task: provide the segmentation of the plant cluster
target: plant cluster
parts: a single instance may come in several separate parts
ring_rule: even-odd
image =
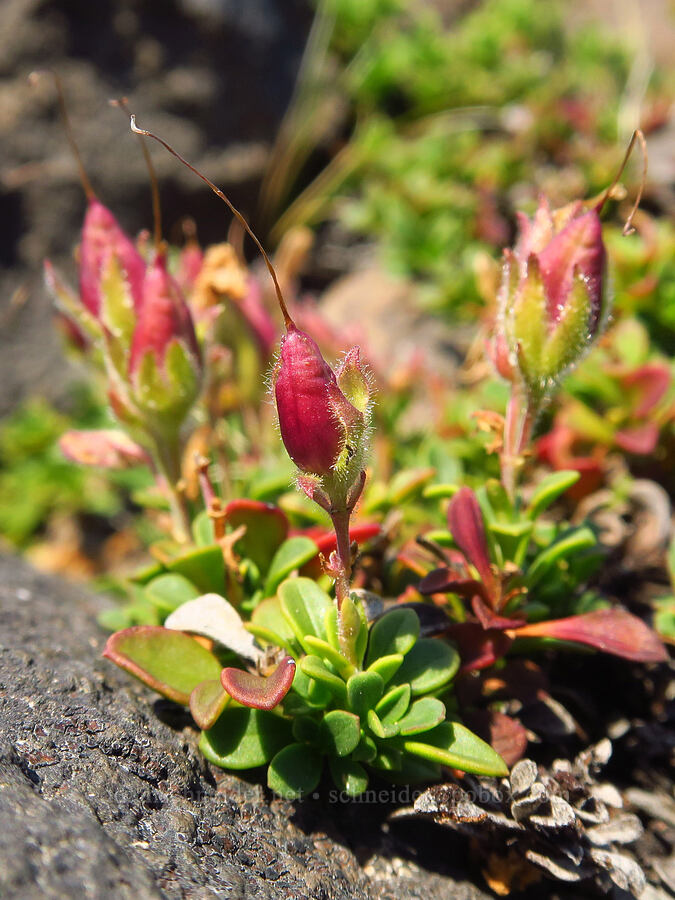
[[[437,403],[438,426],[429,439],[397,442],[397,430],[422,368],[383,388],[378,408],[366,352],[352,346],[334,368],[324,358],[325,347],[342,342],[315,313],[286,305],[291,275],[275,267],[239,212],[219,189],[198,172],[258,246],[274,287],[268,294],[228,243],[202,250],[192,235],[180,251],[162,241],[157,186],[154,240],[129,238],[83,176],[88,202],[78,257],[79,288],[73,291],[48,263],[45,272],[71,343],[99,373],[117,427],[67,431],[60,440],[63,453],[73,461],[112,470],[144,466],[153,474],[143,502],[158,509],[155,525],[164,534],[150,545],[154,563],[125,581],[127,603],[107,614],[105,624],[113,630],[104,655],[158,692],[188,707],[201,733],[200,746],[207,759],[230,770],[267,766],[267,784],[280,795],[297,798],[314,791],[326,769],[340,790],[356,797],[373,775],[406,781],[438,781],[444,768],[484,775],[505,775],[507,765],[493,747],[463,724],[467,712],[458,687],[478,671],[502,671],[509,656],[543,650],[601,650],[635,661],[657,664],[666,658],[665,646],[646,623],[599,592],[592,581],[605,557],[592,527],[549,515],[551,507],[580,483],[579,475],[548,456],[555,471],[535,480],[530,459],[558,434],[566,405],[595,393],[607,399],[608,445],[637,448],[649,420],[651,448],[671,422],[667,398],[671,380],[665,364],[627,350],[620,336],[600,352],[620,355],[599,380],[576,374],[576,390],[552,416],[550,411],[561,382],[599,339],[608,316],[607,259],[601,217],[619,178],[598,197],[555,207],[543,197],[532,219],[520,213],[518,239],[503,255],[496,313],[483,360],[499,377],[468,392],[448,436],[443,423],[446,396]],[[287,490],[293,470],[278,460],[278,442],[264,398],[267,380],[282,444],[295,469],[296,494]],[[130,113],[132,132],[158,143],[192,169],[163,139],[138,128]],[[468,415],[477,414],[486,439],[469,438]],[[553,427],[536,441],[536,428],[548,415]],[[284,331],[274,358],[279,321]]]

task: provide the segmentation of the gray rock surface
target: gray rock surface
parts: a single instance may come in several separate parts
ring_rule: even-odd
[[[181,709],[159,700],[100,656],[105,637],[94,621],[104,601],[37,573],[13,558],[0,556],[0,896],[5,900],[89,900],[94,897],[121,900],[236,898],[376,898],[477,900],[486,896],[465,878],[456,882],[448,873],[462,855],[442,829],[428,830],[417,822],[407,835],[386,822],[387,809],[378,805],[336,804],[323,799],[296,804],[272,798],[253,778],[247,782],[208,766],[196,749],[196,732]],[[412,857],[426,853],[435,872],[427,871]]]

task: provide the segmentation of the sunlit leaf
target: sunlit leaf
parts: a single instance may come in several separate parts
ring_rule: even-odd
[[[113,634],[107,641],[103,655],[166,697],[184,705],[189,703],[190,694],[199,683],[206,680],[220,679],[221,664],[216,657],[193,638],[183,633],[156,626],[135,626]]]

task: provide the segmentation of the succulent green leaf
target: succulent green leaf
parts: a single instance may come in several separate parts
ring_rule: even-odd
[[[308,635],[304,638],[306,644],[313,654],[319,656],[323,659],[331,664],[343,677],[348,678],[355,673],[355,666],[351,663],[337,650],[332,645],[325,641],[312,635]]]
[[[436,473],[435,468],[425,468],[423,469],[409,469],[398,472],[390,482],[387,494],[388,506],[399,507],[417,495],[421,494],[423,490]]]
[[[368,763],[372,761],[377,755],[377,746],[371,737],[362,733],[359,743],[352,753],[351,758],[356,761],[360,761]]]
[[[530,566],[526,574],[526,583],[530,589],[537,585],[552,566],[557,562],[581,551],[595,546],[597,542],[594,534],[590,528],[583,526],[569,531],[564,534],[550,546],[539,554]]]
[[[404,716],[409,706],[412,692],[409,684],[402,684],[392,689],[379,701],[375,707],[375,711],[382,722],[387,723],[391,723],[396,722]]]
[[[355,603],[350,596],[343,600],[340,613],[343,635],[343,642],[345,646],[345,653],[350,656],[352,662],[359,667],[362,663],[368,641],[368,627],[360,604]]]
[[[363,793],[367,788],[369,779],[366,771],[360,763],[352,759],[329,757],[329,766],[333,780],[339,790],[352,797],[356,797]]]
[[[327,686],[333,695],[342,703],[347,703],[347,689],[344,682],[341,678],[331,671],[320,657],[311,654],[302,658],[300,662],[300,666],[304,674],[317,681]]]
[[[458,652],[450,645],[440,639],[424,638],[417,641],[412,649],[405,658],[402,665],[396,674],[394,680],[396,684],[410,683],[413,696],[429,693],[438,690],[452,680],[459,668],[460,660]]]
[[[275,556],[288,534],[288,518],[278,507],[247,499],[239,499],[229,502],[225,510],[227,524],[233,529],[245,526],[246,532],[236,543],[234,549],[241,556],[252,560],[261,572],[267,572]]]
[[[527,512],[529,519],[534,520],[560,496],[580,479],[580,473],[573,470],[565,470],[548,474],[541,481],[534,490]]]
[[[225,569],[222,549],[217,544],[189,551],[168,562],[167,567],[170,571],[183,575],[186,579],[194,584],[200,594],[211,593],[223,594],[225,583]]]
[[[275,596],[263,600],[258,603],[253,612],[248,626],[250,631],[257,636],[256,630],[264,629],[278,637],[282,642],[279,646],[289,647],[294,645],[296,641],[294,633],[282,611],[279,598]]]
[[[423,492],[423,497],[427,499],[444,499],[453,497],[459,490],[460,486],[456,484],[447,484],[436,484],[427,486]]]
[[[192,523],[192,532],[194,540],[197,546],[202,547],[213,545],[215,541],[213,522],[211,518],[206,510],[202,510],[194,519]]]
[[[422,697],[414,702],[405,716],[398,721],[400,735],[412,735],[428,731],[440,724],[445,719],[446,711],[444,704],[435,697]]]
[[[377,672],[382,678],[385,685],[392,679],[401,666],[404,658],[402,654],[391,654],[376,659],[369,665],[367,671],[372,672]]]
[[[437,763],[411,755],[406,753],[402,756],[400,765],[397,771],[391,773],[389,776],[394,782],[409,784],[436,782],[440,780],[442,775],[442,771],[441,766]]]
[[[238,770],[251,768],[265,764],[290,740],[291,730],[289,722],[283,718],[273,713],[252,708],[228,706],[210,730],[202,732],[199,744],[200,750],[209,761],[222,768]]]
[[[196,587],[184,576],[174,573],[166,573],[155,578],[145,587],[145,593],[148,598],[162,613],[167,614],[171,612],[187,601],[197,598],[200,594]]]
[[[398,734],[399,728],[398,723],[390,721],[386,722],[381,721],[374,709],[370,709],[367,713],[366,720],[367,725],[373,736],[380,739],[384,739],[392,737]]]
[[[311,715],[305,714],[301,714],[294,717],[292,725],[292,730],[293,736],[297,742],[318,745],[320,741],[320,735],[319,722]]]
[[[378,658],[395,654],[405,655],[410,651],[419,636],[420,628],[419,617],[410,607],[390,610],[371,627],[368,651],[368,663],[372,664]]]
[[[404,756],[403,752],[392,746],[385,749],[380,749],[377,756],[370,764],[374,768],[376,768],[388,773],[400,771]]]
[[[364,720],[368,711],[373,708],[382,697],[384,686],[383,678],[378,673],[366,671],[357,673],[351,676],[347,683],[347,692],[349,707],[351,711]]]
[[[358,716],[343,710],[334,710],[325,714],[320,726],[321,739],[326,751],[340,757],[348,756],[359,744],[361,735],[360,730],[360,721]]]
[[[453,722],[443,722],[430,731],[424,733],[424,741],[405,739],[401,740],[400,745],[406,752],[431,762],[479,775],[503,776],[508,774],[508,768],[501,757],[485,742],[459,723]]]
[[[298,799],[312,792],[317,786],[321,777],[322,763],[321,754],[305,744],[293,743],[283,748],[274,756],[268,768],[267,782],[270,789],[280,796],[286,799]]]
[[[135,626],[113,634],[108,640],[103,655],[166,697],[184,705],[188,704],[191,692],[202,681],[220,678],[221,665],[217,657],[191,637],[179,631],[174,631],[156,626]]]
[[[309,648],[304,643],[305,636],[310,634],[325,640],[326,636],[324,623],[326,610],[332,605],[332,601],[324,591],[311,579],[302,577],[285,580],[279,587],[279,597],[283,614],[301,645],[309,652]]]
[[[264,590],[265,596],[273,596],[281,582],[294,571],[301,568],[304,564],[316,557],[318,550],[317,546],[310,538],[303,536],[298,536],[287,539],[277,550],[270,564]]]
[[[220,680],[206,680],[197,685],[190,694],[189,707],[194,720],[200,729],[205,730],[211,729],[224,710],[230,700],[229,695],[223,690]]]
[[[333,698],[333,694],[327,685],[321,680],[310,676],[305,673],[302,668],[303,658],[297,667],[293,684],[293,689],[302,699],[307,706],[314,709],[323,709],[330,703]],[[289,694],[285,703],[285,708],[290,708],[288,705],[294,694]],[[344,701],[346,704],[346,689],[345,687]]]

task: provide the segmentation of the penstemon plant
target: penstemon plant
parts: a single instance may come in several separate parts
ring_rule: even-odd
[[[285,797],[300,797],[317,787],[325,759],[335,784],[348,795],[358,795],[368,786],[368,769],[404,781],[438,779],[442,765],[483,774],[503,774],[508,770],[496,751],[458,722],[447,717],[444,701],[460,663],[456,649],[444,640],[421,637],[419,619],[413,609],[393,609],[370,623],[360,597],[351,591],[352,552],[350,517],[363,491],[372,402],[370,381],[355,347],[333,371],[310,336],[297,328],[286,307],[273,266],[247,224],[218,188],[207,182],[234,213],[260,249],[271,273],[286,327],[272,381],[282,441],[298,470],[298,488],[329,515],[335,534],[335,546],[323,567],[335,584],[335,601],[313,579],[284,576],[315,557],[318,546],[308,538],[286,539],[286,524],[280,511],[245,501],[233,501],[223,509],[212,489],[204,466],[201,479],[207,517],[191,524],[194,536],[203,546],[177,554],[138,579],[158,611],[167,615],[165,623],[140,625],[118,631],[108,640],[104,655],[166,697],[187,705],[202,733],[200,745],[207,759],[228,769],[246,769],[268,764],[268,786]],[[158,239],[152,259],[145,263],[108,212],[96,202],[96,228],[86,219],[80,275],[98,291],[96,303],[69,298],[67,308],[104,358],[112,409],[131,437],[146,447],[171,494],[175,541],[187,543],[190,524],[180,493],[179,431],[197,394],[202,355],[187,305],[167,268],[166,255]],[[249,623],[223,595],[226,522],[235,529],[229,547],[248,537],[253,592],[241,612],[252,612]],[[124,454],[124,439],[98,434],[88,443],[82,435],[65,439],[65,448],[73,456],[92,446]],[[138,298],[131,290],[138,267]]]
[[[489,354],[511,389],[500,452],[502,482],[488,479],[476,492],[458,485],[429,485],[433,468],[398,474],[385,493],[369,497],[369,447],[373,425],[373,380],[356,346],[331,368],[313,337],[290,314],[274,266],[250,226],[226,196],[161,138],[139,127],[122,101],[139,140],[155,139],[215,192],[254,241],[269,271],[285,330],[269,380],[282,442],[295,468],[303,516],[316,526],[294,531],[284,510],[257,497],[232,497],[224,453],[219,467],[226,489],[215,490],[210,459],[219,457],[218,432],[232,394],[232,382],[223,341],[235,309],[248,334],[257,375],[241,394],[258,401],[275,323],[230,247],[213,248],[204,255],[191,242],[176,259],[161,240],[158,187],[153,179],[156,218],[154,246],[131,241],[82,176],[89,199],[79,258],[80,292],[70,291],[49,264],[46,275],[74,341],[100,369],[119,429],[66,433],[60,446],[72,460],[114,468],[147,463],[155,474],[155,490],[171,513],[171,536],[152,545],[154,564],[131,578],[132,603],[106,617],[113,631],[103,655],[162,695],[188,708],[201,733],[200,750],[216,765],[236,771],[266,766],[269,788],[293,799],[314,792],[326,771],[344,794],[357,797],[373,775],[406,782],[438,780],[444,767],[484,775],[505,775],[506,763],[492,747],[458,721],[455,680],[470,671],[498,664],[507,653],[532,641],[583,644],[647,662],[664,659],[664,647],[646,625],[625,611],[605,608],[594,596],[570,608],[570,599],[600,561],[593,533],[585,525],[569,530],[540,519],[546,508],[572,484],[576,476],[557,472],[523,494],[519,479],[536,420],[558,381],[590,345],[605,317],[604,252],[599,214],[610,192],[585,213],[580,204],[552,212],[543,201],[533,223],[521,218],[521,238],[515,250],[505,254],[500,314]],[[448,528],[427,534],[422,541],[441,568],[422,567],[412,603],[388,602],[353,583],[357,545],[383,533],[379,521],[352,521],[357,503],[373,510],[392,509],[424,489],[426,498],[449,498]],[[261,435],[260,420],[242,416]],[[328,517],[333,532],[316,530]]]

